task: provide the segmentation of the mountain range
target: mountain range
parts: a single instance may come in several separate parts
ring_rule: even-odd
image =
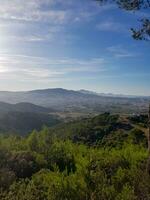
[[[18,92],[0,91],[0,102],[6,102],[4,103],[14,104],[15,109],[20,110],[24,109],[33,111],[38,110],[43,112],[47,111],[61,111],[91,112],[103,112],[107,111],[114,112],[125,112],[129,113],[138,112],[146,112],[150,97],[142,97],[118,95],[97,93],[85,90],[73,91],[75,90],[68,90],[60,88],[55,88],[53,89],[45,89],[41,90],[23,91]],[[4,108],[6,106],[0,106],[0,113]],[[44,107],[51,110],[46,110],[44,111]],[[41,106],[38,109],[35,105]],[[10,105],[7,106],[12,109]],[[29,103],[23,103],[27,101]]]

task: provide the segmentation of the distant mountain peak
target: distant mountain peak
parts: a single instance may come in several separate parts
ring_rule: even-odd
[[[83,89],[82,89],[78,91],[84,94],[85,94],[98,95],[98,93],[91,91]]]

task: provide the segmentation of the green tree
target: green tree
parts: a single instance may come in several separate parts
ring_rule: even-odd
[[[36,131],[34,131],[28,136],[27,141],[27,145],[30,151],[38,151],[39,150],[38,139],[38,132]]]

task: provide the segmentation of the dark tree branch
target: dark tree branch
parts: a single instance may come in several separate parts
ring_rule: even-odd
[[[143,8],[144,9],[150,8],[150,0],[94,0],[102,4],[107,3],[117,3],[118,6],[123,9],[132,11],[135,10],[139,10]]]
[[[141,20],[142,24],[141,28],[137,30],[133,29],[134,28],[131,29],[133,38],[137,40],[145,40],[150,41],[150,20],[148,19],[143,19]]]

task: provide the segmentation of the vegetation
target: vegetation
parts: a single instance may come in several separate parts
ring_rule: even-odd
[[[142,127],[147,125],[146,124],[146,120],[142,122],[142,120],[138,127],[137,125],[139,118],[137,121],[137,116],[131,116],[128,118],[125,117],[124,119],[118,115],[110,115],[109,113],[105,113],[95,117],[86,119],[82,119],[71,123],[71,122],[65,124],[59,125],[54,128],[50,129],[51,134],[54,133],[60,138],[65,139],[63,138],[69,139],[76,143],[85,144],[89,146],[102,147],[115,147],[122,146],[125,141],[132,140],[138,140],[139,135],[140,135],[141,143],[145,144],[146,147],[146,143],[145,130],[147,129]],[[140,115],[142,119],[142,117],[144,115]],[[146,115],[145,118],[147,117]]]
[[[150,177],[146,170],[146,165],[148,154],[145,145],[146,138],[141,129],[135,129],[130,121],[126,122],[117,115],[112,115],[106,113],[90,119],[86,119],[69,124],[64,124],[51,129],[45,128],[39,132],[34,131],[26,137],[21,137],[12,135],[8,136],[4,135],[0,135],[0,199],[4,200],[79,200],[144,200],[150,199]]]

